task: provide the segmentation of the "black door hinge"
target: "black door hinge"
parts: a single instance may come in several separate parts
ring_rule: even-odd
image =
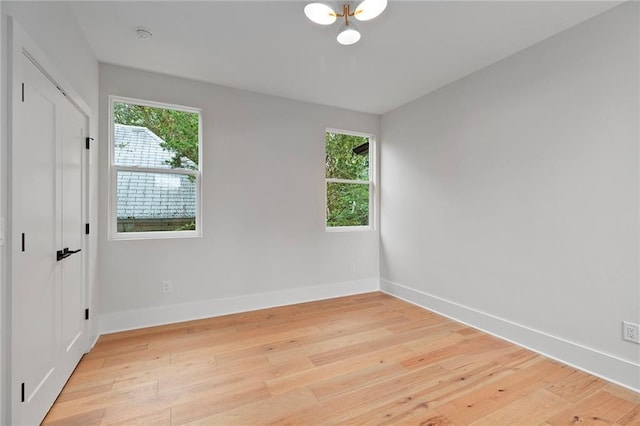
[[[87,309],[89,308],[85,309],[85,320],[89,320],[89,309]]]
[[[91,224],[87,223],[85,225],[85,233],[87,236],[90,232],[90,225]]]
[[[25,384],[24,381],[21,385],[21,402],[25,402]]]
[[[23,103],[25,99],[25,88],[24,83],[22,83],[21,92],[21,99]]]
[[[22,233],[21,236],[21,251],[24,252],[25,252],[25,233]]]
[[[94,138],[88,137],[86,137],[85,140],[86,145],[86,149],[90,149],[90,141],[94,140]]]

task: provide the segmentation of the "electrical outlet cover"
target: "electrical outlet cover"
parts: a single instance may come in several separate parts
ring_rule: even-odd
[[[623,340],[635,343],[640,344],[640,325],[631,322],[623,321],[622,325],[623,325],[622,329],[623,333]]]

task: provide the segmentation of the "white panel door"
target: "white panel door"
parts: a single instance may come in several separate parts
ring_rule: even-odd
[[[22,55],[20,67],[23,86],[20,102],[14,103],[14,124],[17,128],[12,143],[12,320],[12,381],[14,385],[13,424],[40,424],[88,346],[84,321],[85,302],[84,269],[83,180],[84,176],[83,159],[88,120],[58,89],[27,56]]]
[[[59,137],[61,118],[59,106],[61,92],[23,55],[21,64],[24,78],[24,101],[19,104],[15,123],[19,125],[19,140],[14,140],[12,146],[12,212],[13,234],[12,255],[13,261],[12,310],[14,335],[12,337],[14,361],[20,368],[13,370],[14,383],[22,388],[20,398],[14,394],[14,398],[25,399],[19,406],[21,413],[20,424],[38,424],[57,396],[60,389],[59,359],[60,335],[60,292],[59,285],[61,269],[58,265],[56,253],[60,246],[56,192],[58,181],[56,144]]]
[[[83,217],[83,164],[82,160],[85,149],[85,138],[87,133],[85,117],[68,99],[64,97],[62,112],[61,174],[62,184],[61,188],[62,200],[62,244],[63,250],[68,249],[67,257],[60,262],[62,268],[61,295],[61,332],[63,355],[62,364],[64,375],[71,374],[86,349],[84,322],[85,295],[83,281],[83,236],[84,232]]]

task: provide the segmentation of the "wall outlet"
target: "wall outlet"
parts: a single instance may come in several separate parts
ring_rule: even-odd
[[[640,325],[625,321],[621,324],[623,325],[623,340],[635,343],[640,344]]]
[[[357,269],[357,267],[356,262],[351,262],[350,265],[350,271],[351,273],[355,273]]]
[[[169,280],[164,280],[163,282],[162,280],[161,290],[163,294],[168,294],[172,292],[172,282]]]

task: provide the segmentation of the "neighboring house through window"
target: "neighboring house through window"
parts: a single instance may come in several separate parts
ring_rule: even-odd
[[[201,145],[200,110],[128,99],[111,97],[111,117],[112,127],[110,136],[112,196],[110,234],[112,238],[151,238],[200,236],[200,165]]]
[[[325,135],[326,207],[326,230],[331,231],[358,230],[367,230],[372,228],[373,192],[372,154],[372,136],[328,129]]]

